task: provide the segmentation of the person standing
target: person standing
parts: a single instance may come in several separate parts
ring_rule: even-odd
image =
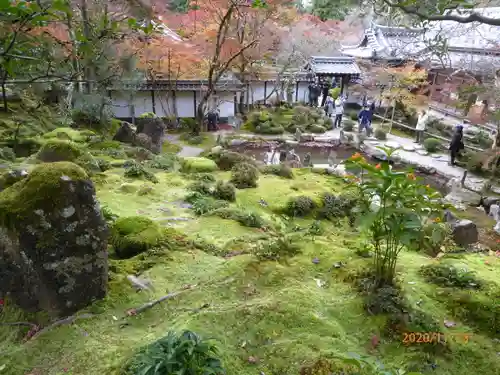
[[[450,154],[450,165],[453,165],[452,166],[456,165],[455,161],[457,156],[459,155],[460,151],[464,149],[463,136],[463,125],[458,125],[456,128],[451,140],[449,148]]]
[[[358,133],[361,133],[365,128],[366,130],[367,135],[369,135],[371,131],[372,115],[373,115],[371,111],[370,110],[368,105],[367,105],[359,112],[358,117],[358,121],[359,125],[358,129]]]
[[[424,132],[426,128],[427,123],[429,119],[429,116],[426,110],[422,110],[420,114],[419,113],[418,118],[416,126],[416,138],[415,143],[421,143],[423,140],[424,136]]]
[[[341,124],[344,111],[344,106],[343,99],[339,96],[335,102],[335,117],[333,127],[334,129],[338,127],[339,129],[341,126]]]
[[[334,111],[334,101],[332,97],[331,96],[327,96],[324,107],[325,115],[331,118]]]

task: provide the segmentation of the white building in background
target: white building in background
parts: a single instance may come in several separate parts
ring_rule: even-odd
[[[306,67],[304,71],[293,73],[293,77],[287,80],[282,77],[281,81],[288,81],[288,86],[283,89],[278,90],[276,76],[268,76],[258,79],[253,79],[248,84],[244,84],[233,74],[228,74],[219,81],[215,92],[207,105],[207,110],[218,108],[222,122],[236,115],[241,102],[246,106],[264,105],[273,103],[277,100],[282,100],[290,103],[307,102],[309,94],[309,83],[317,76],[336,76],[341,78],[343,88],[348,83],[350,78],[359,75],[359,69],[352,57],[314,57]],[[207,80],[179,80],[175,81],[157,80],[153,82],[124,83],[118,87],[110,88],[109,93],[115,117],[128,121],[146,112],[152,112],[161,117],[194,118],[199,104],[207,85]]]

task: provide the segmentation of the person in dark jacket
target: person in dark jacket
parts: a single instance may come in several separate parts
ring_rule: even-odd
[[[358,116],[358,124],[359,122],[358,131],[360,134],[365,128],[368,136],[369,136],[371,132],[372,114],[373,116],[373,114],[369,108],[370,107],[366,105],[359,113]]]
[[[449,148],[450,154],[450,165],[456,165],[455,160],[458,155],[459,155],[460,151],[464,149],[463,136],[463,126],[459,124],[456,128],[451,140]]]
[[[215,110],[211,110],[207,115],[208,129],[208,131],[213,131],[217,130],[218,114],[217,110],[213,109]]]

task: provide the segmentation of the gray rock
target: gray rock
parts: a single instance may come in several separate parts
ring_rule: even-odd
[[[469,206],[478,206],[481,200],[481,196],[478,194],[469,190],[462,188],[454,188],[449,194],[444,197],[444,201],[452,205],[458,209],[464,210]]]
[[[307,133],[303,133],[301,136],[301,142],[309,142],[314,141],[314,134]]]
[[[453,239],[458,245],[463,246],[467,246],[474,243],[478,242],[478,230],[476,224],[469,220],[459,220],[452,224],[452,235]]]
[[[23,309],[29,311],[45,311],[52,315],[67,316],[87,306],[93,301],[105,297],[108,279],[107,258],[107,247],[108,229],[100,210],[96,210],[95,188],[79,166],[63,164],[59,168],[58,163],[46,163],[39,166],[27,177],[23,185],[16,191],[16,195],[3,202],[9,225],[0,227],[0,295],[9,294],[13,302]],[[11,212],[8,207],[18,201],[24,202],[19,211]],[[43,199],[36,199],[36,192],[40,189],[44,193]],[[64,175],[72,176],[67,181],[60,179]]]
[[[212,148],[211,151],[212,153],[217,154],[221,152],[222,152],[223,148],[222,146],[216,146]]]
[[[499,204],[500,200],[500,197],[496,197],[494,196],[492,197],[483,197],[482,204],[485,207],[491,207],[491,205],[495,204]]]
[[[229,146],[232,147],[239,146],[248,142],[248,140],[244,139],[231,139],[228,143]]]
[[[394,141],[387,141],[385,144],[386,147],[392,148],[394,149],[401,148],[401,145],[398,143]]]
[[[161,153],[165,132],[166,125],[161,118],[155,116],[151,117],[137,118],[137,131],[138,135],[143,134],[147,135],[151,140],[151,145],[149,149],[154,153],[158,154]]]
[[[425,156],[429,155],[429,152],[425,151],[427,150],[420,149],[416,151],[419,155]]]
[[[404,145],[403,148],[404,151],[412,152],[415,151],[415,147],[412,145]]]
[[[134,143],[136,135],[136,131],[135,126],[127,122],[123,121],[120,127],[117,131],[113,138],[113,140],[114,140],[125,143]]]

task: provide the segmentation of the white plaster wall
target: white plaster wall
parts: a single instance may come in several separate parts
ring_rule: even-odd
[[[307,102],[308,98],[308,87],[309,83],[307,82],[299,82],[298,89],[297,101],[300,102]],[[294,100],[295,102],[295,97]]]
[[[176,101],[178,113],[178,117],[195,117],[194,100],[194,91],[176,91]],[[197,95],[197,105],[199,102],[198,93]]]
[[[160,117],[166,117],[175,116],[174,104],[174,99],[173,95],[171,91],[155,91],[155,106],[156,114]]]
[[[220,117],[231,117],[235,115],[234,110],[234,93],[232,92],[222,92],[218,93],[218,97],[219,95],[218,105],[220,112]]]
[[[151,112],[153,112],[153,105],[151,91],[139,91],[134,94],[135,116],[139,116],[144,113]]]
[[[122,118],[126,118],[130,117],[129,101],[128,94],[123,92],[112,91],[111,94],[112,107],[111,108],[113,113],[115,117]]]
[[[263,102],[265,98],[265,83],[262,81],[256,81],[251,83],[250,96],[249,100],[249,104],[253,104],[259,101]]]

